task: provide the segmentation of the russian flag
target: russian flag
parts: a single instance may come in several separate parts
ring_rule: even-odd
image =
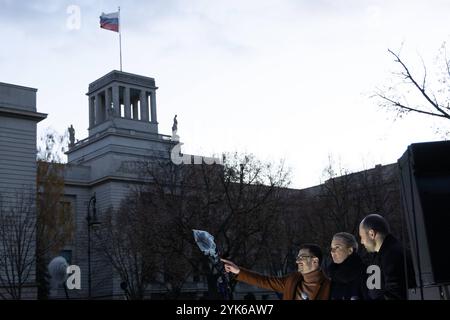
[[[110,13],[108,14],[102,13],[100,17],[100,27],[109,30],[117,32],[119,32],[119,12],[113,12],[115,13]]]

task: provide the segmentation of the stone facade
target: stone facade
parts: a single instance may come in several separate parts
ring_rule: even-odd
[[[0,83],[0,198],[1,211],[5,214],[12,212],[17,215],[28,215],[35,218],[36,212],[35,196],[36,192],[36,127],[38,122],[46,118],[46,114],[36,112],[36,89],[4,83]],[[29,299],[35,299],[37,295],[35,276],[35,268],[33,263],[30,274],[25,283],[22,298]],[[29,251],[30,259],[34,257],[34,241]],[[1,268],[3,275],[8,272]],[[0,250],[1,255],[8,254]],[[3,280],[0,286],[6,286]],[[4,288],[0,288],[1,292],[4,293]]]

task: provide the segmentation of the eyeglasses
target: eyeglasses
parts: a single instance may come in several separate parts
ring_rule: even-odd
[[[302,256],[297,256],[296,261],[303,261],[309,259],[307,258],[312,258],[316,256],[306,255],[300,255]]]

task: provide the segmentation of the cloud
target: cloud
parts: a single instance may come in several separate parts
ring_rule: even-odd
[[[22,1],[0,0],[0,27],[3,45],[0,54],[0,81],[38,87],[38,111],[49,113],[49,118],[40,124],[40,129],[50,125],[62,133],[72,122],[80,139],[87,135],[88,109],[85,93],[89,83],[118,67],[118,34],[99,28],[98,18],[101,12],[113,12],[121,4],[124,71],[155,77],[158,87],[158,116],[161,133],[170,133],[173,115],[179,114],[180,132],[188,152],[199,154],[197,150],[218,152],[232,148],[242,148],[262,156],[286,157],[305,178],[302,185],[313,184],[315,174],[319,178],[329,152],[341,151],[343,160],[356,166],[360,155],[368,150],[387,161],[395,161],[398,145],[407,143],[409,139],[385,124],[386,114],[379,115],[378,108],[361,96],[361,92],[368,92],[384,78],[391,62],[386,56],[386,49],[391,45],[398,45],[405,37],[413,53],[418,45],[421,53],[435,52],[448,33],[446,14],[450,8],[446,2],[393,1],[321,0],[239,0],[217,1],[204,0],[50,1]],[[67,29],[68,5],[78,5],[81,11],[81,27],[76,30]],[[421,123],[422,132],[414,126],[415,137],[428,135],[425,124]],[[385,141],[391,141],[393,148],[383,147]]]

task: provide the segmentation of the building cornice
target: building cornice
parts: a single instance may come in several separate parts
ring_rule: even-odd
[[[0,105],[0,115],[8,117],[19,118],[36,121],[37,122],[41,121],[47,118],[47,114],[43,113],[12,108],[6,107]]]
[[[89,95],[98,90],[105,87],[110,84],[114,82],[120,82],[126,84],[135,85],[141,87],[145,87],[151,89],[157,89],[154,78],[147,77],[139,75],[114,70],[90,84],[89,85],[89,92],[86,94]]]

